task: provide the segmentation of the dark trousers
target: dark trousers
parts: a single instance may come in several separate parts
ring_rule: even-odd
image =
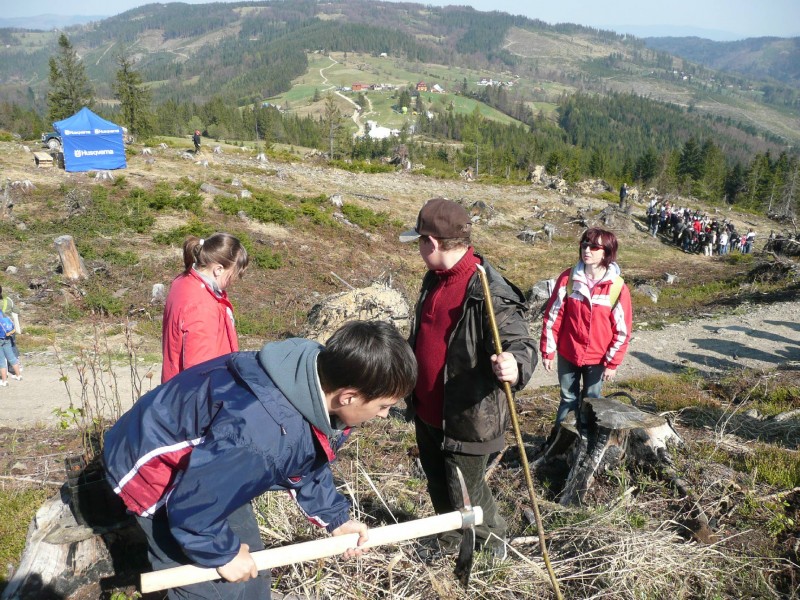
[[[456,474],[456,466],[460,469],[465,481],[472,506],[481,506],[484,514],[484,524],[475,527],[477,544],[481,546],[485,544],[491,546],[501,544],[507,533],[507,523],[499,513],[491,491],[484,478],[489,455],[471,455],[452,452],[442,449],[444,434],[442,430],[424,423],[419,418],[415,418],[416,436],[422,467],[427,477],[427,486],[435,512],[441,514],[459,510],[463,505],[461,487]],[[458,530],[444,533],[439,536],[440,542],[447,551],[456,549],[461,540],[461,534]]]
[[[269,571],[261,571],[258,577],[242,583],[232,583],[222,580],[195,584],[169,590],[169,600],[268,600],[271,596],[270,592],[271,580]],[[148,540],[148,556],[153,570],[159,570],[192,563],[185,555],[177,542],[170,532],[165,509],[162,507],[152,518],[136,517]],[[228,517],[228,523],[241,542],[249,544],[250,552],[264,549],[260,536],[258,526],[252,506],[248,503],[238,509]]]

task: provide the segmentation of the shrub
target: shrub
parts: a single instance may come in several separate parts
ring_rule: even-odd
[[[217,197],[215,201],[222,212],[229,215],[236,215],[242,212],[251,218],[263,223],[275,223],[283,225],[293,223],[297,215],[297,211],[285,205],[277,199],[266,193],[255,193],[252,199],[245,200],[237,198],[229,198]]]
[[[349,221],[365,229],[374,230],[389,223],[390,217],[389,213],[379,212],[375,212],[370,209],[357,206],[352,204],[344,203],[342,207],[342,211]]]
[[[196,220],[187,223],[187,224],[153,236],[153,242],[165,245],[177,245],[182,246],[186,237],[192,235],[203,238],[208,237],[216,231],[211,226]]]
[[[115,297],[106,289],[101,285],[97,284],[88,288],[84,300],[85,306],[87,310],[103,315],[120,315],[123,311],[123,304],[121,299]]]

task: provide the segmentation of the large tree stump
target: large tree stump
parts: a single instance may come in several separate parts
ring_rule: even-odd
[[[19,565],[0,597],[3,600],[66,600],[101,596],[103,592],[122,587],[131,587],[136,583],[138,573],[149,569],[146,557],[146,541],[132,517],[124,515],[124,508],[107,483],[98,476],[96,471],[85,470],[68,477],[68,482],[39,509],[29,528],[24,552]]]
[[[67,235],[63,235],[55,239],[54,243],[60,259],[63,274],[69,279],[73,281],[80,279],[88,279],[88,274],[83,261],[77,250],[72,236]]]
[[[536,461],[537,465],[564,458],[569,466],[569,473],[558,502],[564,506],[582,503],[598,472],[615,468],[624,462],[636,466],[658,470],[671,464],[667,444],[682,444],[681,438],[664,418],[644,412],[635,407],[610,398],[587,398],[582,401],[580,431],[576,428],[574,420],[565,420],[546,449],[544,455]]]

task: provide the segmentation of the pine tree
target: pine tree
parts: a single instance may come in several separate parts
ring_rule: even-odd
[[[59,51],[58,55],[49,59],[49,80],[50,90],[47,95],[48,109],[48,117],[50,121],[59,121],[72,115],[84,107],[91,108],[94,104],[94,93],[91,84],[85,71],[84,66],[66,35],[62,33],[58,39]]]
[[[150,102],[150,92],[142,86],[142,79],[139,73],[133,69],[133,62],[125,55],[121,55],[116,59],[120,67],[116,74],[116,81],[111,85],[115,96],[120,102],[123,123],[127,126],[131,135],[147,135],[151,129],[151,122],[149,106]]]
[[[334,159],[334,141],[336,140],[338,131],[341,127],[342,116],[339,108],[336,103],[334,96],[330,92],[325,97],[325,102],[323,122],[328,136],[329,150],[329,158]]]

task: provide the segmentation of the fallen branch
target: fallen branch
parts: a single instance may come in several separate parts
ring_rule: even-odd
[[[29,477],[19,476],[0,476],[0,480],[5,480],[27,482],[48,485],[60,486],[64,485],[64,481],[60,481],[42,480]]]

